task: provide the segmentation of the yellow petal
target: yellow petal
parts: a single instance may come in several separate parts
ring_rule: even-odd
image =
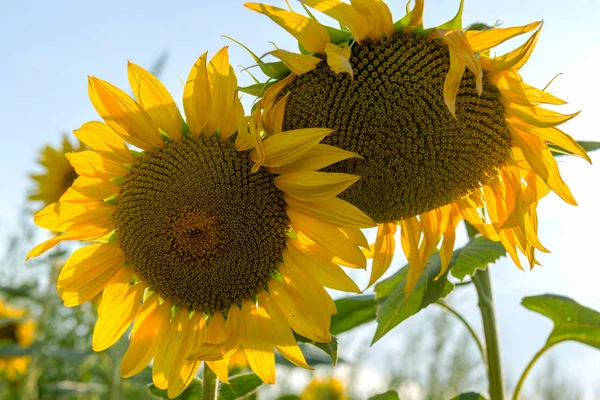
[[[314,8],[320,11],[338,21],[349,29],[359,44],[366,38],[367,38],[372,28],[371,21],[370,19],[365,19],[363,13],[356,8],[340,1],[341,0],[303,0],[303,3],[310,7]]]
[[[181,394],[191,382],[199,369],[201,361],[191,361],[187,360],[190,350],[196,347],[203,342],[206,333],[205,328],[205,321],[202,313],[196,312],[189,322],[182,343],[177,352],[175,366],[171,371],[168,380],[168,394],[169,398],[175,398]]]
[[[121,363],[121,375],[124,379],[130,377],[142,371],[150,362],[154,357],[162,337],[168,326],[170,321],[171,311],[170,302],[166,301],[159,305],[159,299],[157,294],[153,294],[145,300],[135,320],[131,335],[130,343]]]
[[[300,159],[309,151],[313,148],[326,136],[334,131],[327,128],[307,128],[288,131],[273,135],[263,141],[263,147],[265,154],[263,165],[267,167],[279,167],[296,161]],[[255,149],[250,155],[253,162],[258,162],[258,155]]]
[[[298,236],[304,236],[313,242],[317,243],[325,249],[343,260],[354,263],[366,264],[366,260],[363,253],[355,246],[353,246],[351,241],[335,226],[292,209],[288,208],[287,213],[294,230]]]
[[[268,5],[256,3],[247,3],[243,5],[250,9],[266,15],[288,32],[293,35],[306,51],[312,53],[323,53],[325,46],[330,40],[329,34],[324,26],[314,19],[309,18],[303,15],[292,12]]]
[[[181,140],[181,117],[178,109],[172,97],[160,81],[153,75],[138,65],[128,62],[128,78],[132,91],[139,103],[151,117],[159,129],[166,133],[170,138],[177,141]]]
[[[287,85],[295,78],[294,74],[289,74],[287,77],[279,81],[267,89],[264,94],[260,101],[264,109],[264,113],[268,114],[277,102],[279,101],[278,96]]]
[[[269,171],[275,174],[286,174],[295,172],[310,171],[316,171],[343,160],[351,158],[362,158],[358,154],[337,148],[338,147],[322,144],[318,144],[303,156],[300,160],[283,166],[269,169]]]
[[[320,201],[300,201],[295,198],[285,194],[284,199],[289,206],[310,216],[327,221],[335,225],[343,227],[348,227],[363,228],[374,227],[376,224],[372,219],[359,209],[351,204],[341,199],[334,197],[328,200]]]
[[[102,202],[92,202],[88,203],[52,203],[34,215],[34,222],[39,226],[46,229],[57,232],[62,232],[82,229],[91,226],[99,228],[109,227],[114,228],[114,221],[111,216],[115,209],[115,206]]]
[[[560,147],[570,153],[578,155],[590,163],[591,163],[591,159],[583,148],[569,135],[555,127],[547,128],[542,128],[523,123],[516,121],[510,121],[512,125],[518,129],[528,132],[548,142]]]
[[[143,284],[127,285],[113,297],[107,296],[107,292],[103,292],[102,305],[105,311],[100,313],[93,332],[92,345],[93,350],[98,352],[106,349],[114,344],[125,332],[129,327],[133,319],[138,312],[145,288]]]
[[[480,55],[480,63],[482,68],[487,71],[500,71],[512,69],[517,70],[526,63],[536,45],[541,29],[540,27],[522,46],[504,55],[496,57],[492,59],[481,54]]]
[[[124,164],[103,157],[99,154],[93,151],[86,150],[80,152],[68,153],[65,155],[75,170],[78,175],[94,178],[98,178],[111,179],[124,176],[130,171]]]
[[[413,9],[409,14],[410,15],[410,19],[408,23],[408,27],[411,28],[417,27],[422,25],[423,23],[424,4],[424,0],[415,0],[415,5]]]
[[[283,126],[283,121],[285,113],[285,107],[287,103],[287,99],[289,98],[289,92],[281,99],[271,108],[269,112],[264,113],[265,116],[263,121],[264,127],[265,132],[269,134],[277,134],[282,132]]]
[[[205,363],[217,376],[220,381],[224,383],[228,383],[228,378],[229,370],[228,365],[229,359],[218,361],[206,361]]]
[[[437,32],[448,46],[450,53],[450,69],[446,76],[444,87],[444,99],[452,114],[455,115],[455,101],[465,68],[466,67],[474,73],[476,80],[477,93],[481,95],[483,88],[483,74],[481,65],[470,46],[463,31],[448,30],[450,31],[437,30]]]
[[[374,243],[372,269],[370,279],[368,286],[373,285],[387,270],[391,264],[393,258],[395,247],[395,242],[396,222],[391,222],[389,223],[383,223],[378,226],[377,237],[375,244]]]
[[[305,54],[299,54],[291,52],[284,50],[278,49],[268,53],[278,58],[290,69],[292,73],[298,76],[310,71],[314,70],[318,64],[323,60],[320,58]]]
[[[361,293],[361,291],[351,278],[337,265],[329,262],[324,261],[314,257],[310,257],[309,253],[300,252],[299,246],[288,246],[287,250],[284,250],[283,259],[286,265],[293,265],[303,270],[309,275],[318,283],[326,287],[347,292]],[[296,240],[291,242],[300,243]]]
[[[482,52],[492,48],[512,38],[525,33],[530,32],[538,28],[541,24],[541,22],[534,22],[524,26],[505,28],[495,28],[482,31],[471,30],[465,32],[468,40],[474,52]]]
[[[360,229],[353,227],[341,227],[340,230],[354,245],[368,249],[369,245],[368,241]]]
[[[351,48],[348,46],[340,46],[330,43],[326,45],[325,51],[327,58],[327,62],[332,71],[338,74],[341,73],[346,73],[353,77],[353,70],[352,66],[350,62],[351,52]]]
[[[522,120],[536,127],[546,128],[553,127],[562,124],[579,115],[579,112],[571,114],[563,114],[540,107],[528,107],[512,103],[513,104],[508,105],[507,113],[516,116]]]
[[[335,304],[327,292],[303,271],[295,267],[282,264],[279,269],[283,280],[270,280],[268,284],[269,292],[281,307],[291,328],[299,334],[317,342],[326,343],[331,342],[330,325],[331,315],[335,313]]]
[[[125,93],[107,82],[101,80],[94,77],[90,77],[88,87],[89,96],[96,110],[105,121],[109,127],[125,140],[135,146],[145,150],[162,147],[163,143],[161,136],[156,125],[148,113],[136,102]]]
[[[566,102],[550,94],[525,83],[517,72],[512,70],[497,72],[486,74],[486,80],[494,85],[499,89],[503,96],[511,102],[526,106],[533,106],[539,104],[552,104],[559,105],[566,104]]]
[[[183,102],[184,110],[186,117],[186,121],[192,136],[198,137],[202,132],[211,115],[212,102],[206,62],[207,56],[206,52],[196,61],[189,74],[184,89]]]
[[[79,202],[88,203],[94,200],[101,200],[106,199],[118,193],[119,191],[119,186],[108,180],[101,178],[92,178],[84,176],[79,176],[73,183],[71,187],[61,196],[59,202]]]
[[[160,389],[166,389],[168,386],[168,381],[169,375],[175,364],[178,360],[176,358],[179,348],[183,344],[184,334],[187,330],[189,322],[188,309],[182,308],[176,312],[174,317],[167,328],[160,341],[154,360],[152,371],[153,381],[156,387]]]
[[[341,173],[332,173],[320,172],[305,171],[301,172],[296,172],[278,176],[274,180],[277,187],[287,194],[300,200],[309,201],[322,201],[330,199],[338,195],[358,180],[359,176]]]
[[[543,143],[541,139],[513,127],[509,126],[513,139],[522,151],[528,163],[539,176],[543,179],[545,183],[567,203],[573,205],[577,205],[570,190],[561,178],[559,170],[555,160],[551,153]]]
[[[226,139],[236,131],[237,125],[237,112],[235,99],[237,96],[237,79],[234,70],[229,64],[228,47],[224,47],[215,54],[211,60],[207,68],[212,98],[212,102],[211,117],[205,126],[204,133],[208,135],[212,134],[218,129],[222,137]]]
[[[421,275],[424,264],[420,258],[419,246],[421,234],[421,228],[419,220],[415,217],[411,217],[401,221],[401,244],[405,255],[410,266],[405,285],[404,291],[407,293],[411,293]]]
[[[277,350],[290,362],[299,367],[311,370],[313,369],[307,363],[294,337],[291,329],[283,313],[278,304],[263,290],[258,296],[258,305],[263,308],[270,319],[261,321],[263,323],[265,336],[274,343]]]
[[[72,131],[79,140],[104,157],[127,164],[132,164],[136,161],[122,138],[113,131],[107,124],[95,121],[84,123],[79,130]]]
[[[265,336],[265,329],[268,322],[262,321],[271,319],[264,309],[257,307],[249,301],[245,301],[242,306],[241,320],[242,340],[242,347],[251,369],[260,377],[263,382],[271,384],[275,383],[275,361],[273,345]]]
[[[73,252],[62,269],[58,279],[57,287],[64,302],[64,306],[70,307],[79,305],[86,301],[90,300],[100,293],[120,268],[122,268],[125,262],[125,256],[122,252],[118,243],[102,244],[103,243],[85,246]]]
[[[351,5],[359,12],[366,16],[370,21],[370,28],[368,32],[369,37],[376,40],[380,38],[381,34],[384,33],[389,37],[393,34],[394,30],[392,15],[387,5],[381,0],[351,0]]]
[[[93,240],[101,237],[111,232],[115,228],[111,227],[105,227],[87,226],[79,230],[74,230],[61,235],[57,235],[46,241],[34,247],[27,255],[26,260],[35,257],[37,257],[54,247],[61,242],[67,240]]]

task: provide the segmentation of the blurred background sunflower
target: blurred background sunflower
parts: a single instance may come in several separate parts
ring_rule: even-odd
[[[35,321],[27,317],[28,311],[24,309],[10,306],[0,299],[0,346],[3,348],[15,348],[23,350],[28,348],[33,343],[36,325]],[[21,376],[25,375],[30,359],[28,355],[19,356],[3,355],[0,351],[0,376],[10,381],[14,381]]]

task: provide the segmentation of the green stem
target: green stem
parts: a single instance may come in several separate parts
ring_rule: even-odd
[[[472,279],[477,291],[479,301],[478,304],[482,318],[486,347],[486,355],[489,385],[489,392],[491,400],[504,400],[504,380],[502,368],[499,338],[499,333],[496,318],[490,276],[488,269],[483,270],[479,270],[474,274]]]
[[[43,333],[48,325],[50,316],[54,306],[55,287],[57,279],[61,266],[56,260],[60,255],[52,255],[50,258],[49,279],[48,286],[42,297],[42,310],[37,322],[37,331],[42,333],[37,339],[36,343],[40,344],[44,342]],[[31,360],[28,369],[27,375],[23,384],[22,395],[22,400],[37,400],[39,397],[39,380],[44,371],[44,363],[42,351],[42,345],[36,347],[31,356]]]
[[[204,363],[203,382],[203,400],[216,400],[217,398],[218,379],[216,375],[210,368],[206,363]]]
[[[526,367],[521,375],[514,391],[512,399],[514,400],[518,400],[521,390],[525,380],[533,366],[536,362],[546,351],[552,347],[552,345],[546,345],[538,351]]]
[[[485,363],[486,358],[485,353],[484,347],[479,337],[475,331],[466,319],[457,311],[450,306],[443,300],[438,300],[437,304],[458,318],[463,324],[467,330],[476,343],[476,344]]]

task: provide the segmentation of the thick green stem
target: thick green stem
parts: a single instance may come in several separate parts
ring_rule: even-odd
[[[203,400],[216,400],[217,398],[218,379],[216,375],[210,368],[206,363],[204,363],[203,382]]]
[[[468,331],[471,336],[474,340],[479,350],[485,364],[486,357],[484,347],[479,337],[475,331],[466,319],[457,311],[450,306],[443,300],[440,300],[436,303],[452,314],[458,318],[463,324]]]
[[[499,338],[499,333],[496,318],[490,276],[488,269],[483,270],[478,270],[473,276],[473,282],[476,288],[479,300],[478,304],[482,318],[486,345],[486,355],[489,385],[489,392],[491,400],[504,400],[504,380],[502,368]]]
[[[525,380],[533,366],[536,362],[548,349],[552,347],[552,345],[546,345],[535,354],[535,355],[526,367],[521,376],[519,380],[513,393],[512,400],[518,400],[521,390]]]

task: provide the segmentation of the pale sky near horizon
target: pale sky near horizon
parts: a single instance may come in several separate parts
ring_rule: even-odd
[[[77,128],[86,121],[99,119],[87,96],[87,75],[94,75],[128,90],[126,65],[128,60],[149,68],[162,51],[169,51],[169,58],[160,78],[177,100],[181,98],[183,88],[181,83],[200,54],[207,50],[211,55],[222,46],[230,44],[230,57],[243,85],[251,82],[247,76],[239,73],[240,65],[249,66],[252,62],[246,51],[219,36],[226,34],[240,40],[260,55],[272,49],[268,41],[274,41],[281,49],[296,50],[293,38],[265,17],[245,9],[242,0],[164,2],[156,0],[134,1],[0,1],[0,50],[3,56],[0,66],[0,111],[2,118],[0,157],[0,173],[3,179],[0,200],[0,233],[4,234],[14,228],[29,183],[27,174],[36,171],[37,151],[47,143],[59,144],[61,134]],[[598,257],[600,210],[600,169],[581,160],[563,158],[560,162],[562,174],[579,203],[579,207],[569,206],[552,194],[541,201],[539,212],[541,241],[553,252],[539,257],[544,267],[523,273],[506,259],[492,267],[506,366],[514,374],[520,373],[528,360],[542,345],[551,326],[544,318],[521,308],[519,304],[522,296],[546,293],[566,295],[589,307],[600,310],[600,274]],[[535,51],[522,73],[527,82],[543,88],[557,73],[561,73],[549,90],[569,102],[562,112],[584,111],[562,127],[577,139],[600,141],[600,112],[598,68],[600,64],[600,46],[597,39],[597,23],[600,19],[600,0],[465,0],[464,24],[481,21],[491,24],[499,20],[504,26],[522,25],[535,20],[544,20],[543,31]],[[590,395],[600,396],[600,351],[577,344],[561,344],[553,351],[567,374],[587,388]],[[447,21],[456,13],[459,0],[427,0],[424,25],[431,26]],[[403,331],[401,326],[371,349],[369,354],[375,359]],[[458,304],[474,322],[478,319],[474,299]],[[404,14],[404,0],[388,0],[396,20]],[[396,270],[405,263],[398,255],[391,270]],[[270,0],[270,4],[286,7],[284,0]],[[600,152],[591,154],[595,164],[600,164]],[[364,285],[368,280],[363,276],[358,278]],[[374,360],[372,368],[380,368]]]

